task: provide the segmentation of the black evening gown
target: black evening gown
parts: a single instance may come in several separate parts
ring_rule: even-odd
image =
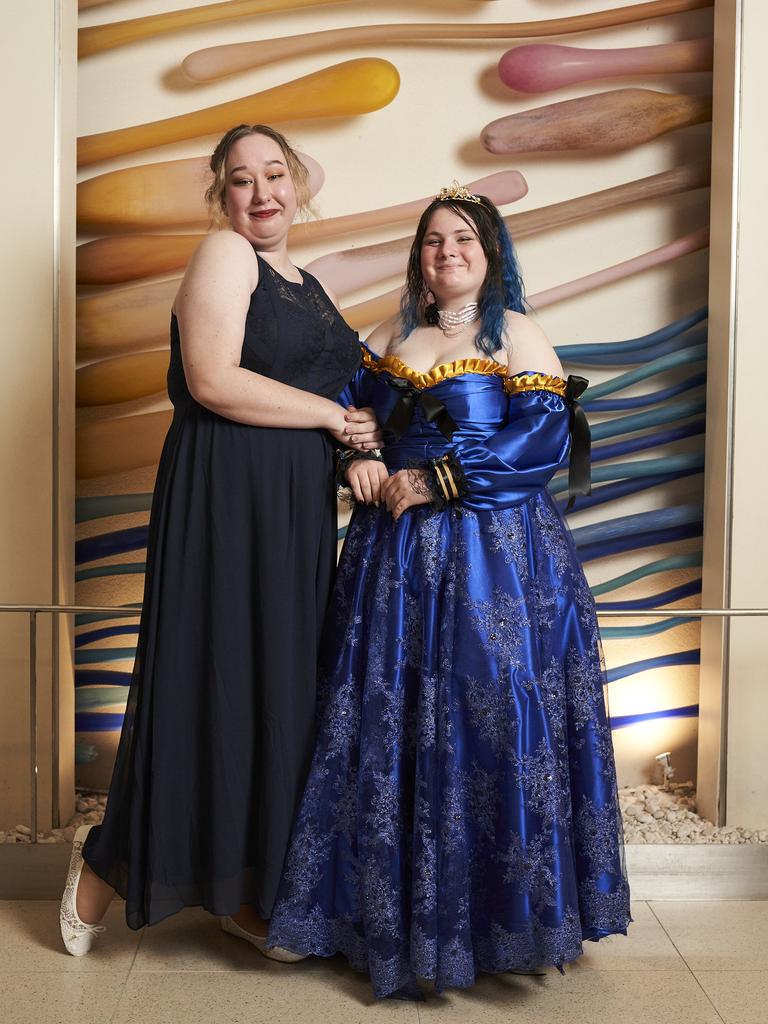
[[[336,560],[336,507],[332,441],[323,430],[253,427],[229,420],[196,403],[185,384],[176,317],[172,318],[168,388],[175,414],[160,459],[151,514],[144,599],[135,667],[103,825],[92,829],[83,850],[86,862],[126,900],[126,919],[131,929],[153,924],[184,907],[199,905],[220,916],[250,903],[262,917],[270,916],[294,816],[312,755],[319,637]],[[361,351],[356,337],[311,275],[304,273],[301,285],[287,281],[259,257],[259,283],[252,295],[245,328],[240,366],[297,388],[335,400],[358,368]]]

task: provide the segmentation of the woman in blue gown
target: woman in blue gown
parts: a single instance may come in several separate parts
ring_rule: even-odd
[[[271,922],[268,942],[305,954],[344,954],[355,968],[369,971],[376,996],[417,994],[419,977],[437,988],[471,986],[478,972],[530,971],[571,961],[582,953],[582,942],[626,931],[630,918],[612,743],[603,694],[605,679],[593,600],[570,536],[545,486],[570,453],[573,488],[588,489],[589,431],[576,399],[587,383],[580,378],[564,379],[556,355],[538,327],[524,315],[521,283],[507,231],[494,204],[455,185],[438,196],[421,219],[411,253],[401,315],[374,331],[351,389],[340,400],[373,406],[386,431],[382,462],[342,458],[343,471],[357,501],[343,550],[323,641],[319,736]]]

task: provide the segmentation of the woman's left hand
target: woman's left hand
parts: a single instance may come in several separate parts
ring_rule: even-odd
[[[385,502],[388,509],[395,520],[399,519],[403,512],[413,506],[430,503],[431,498],[427,474],[421,470],[399,470],[381,484],[381,500]]]
[[[359,450],[370,450],[380,447],[383,442],[383,434],[373,409],[369,407],[358,409],[353,406],[349,406],[345,416],[346,424],[347,444]]]

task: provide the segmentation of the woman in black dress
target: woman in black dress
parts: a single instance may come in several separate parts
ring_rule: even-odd
[[[175,412],[159,465],[151,516],[144,601],[134,674],[103,825],[77,831],[61,913],[62,936],[70,954],[86,954],[114,890],[125,899],[127,924],[134,929],[157,922],[185,906],[200,905],[225,919],[225,928],[262,947],[294,815],[312,752],[318,641],[336,557],[336,512],[332,439],[359,448],[376,447],[379,429],[368,410],[345,410],[335,401],[360,364],[359,342],[317,280],[290,263],[286,238],[297,209],[309,200],[307,170],[281,134],[263,126],[239,126],[223,137],[210,162],[215,178],[207,196],[234,229],[209,234],[192,259],[173,307],[168,388]]]

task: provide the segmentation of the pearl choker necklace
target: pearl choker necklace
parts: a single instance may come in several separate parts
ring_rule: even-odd
[[[465,325],[473,322],[479,318],[479,307],[477,302],[470,302],[457,311],[437,309],[437,324],[443,333],[447,336],[459,333]]]

